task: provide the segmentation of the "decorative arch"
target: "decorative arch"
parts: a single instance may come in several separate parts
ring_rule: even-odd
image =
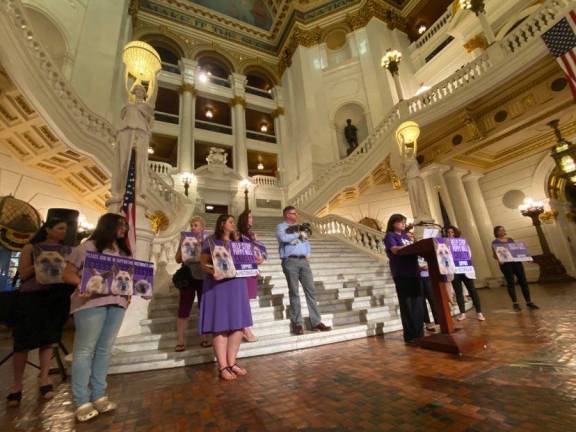
[[[344,129],[347,125],[346,120],[351,119],[353,124],[357,129],[358,145],[369,135],[368,117],[363,103],[356,100],[349,100],[339,104],[332,112],[330,116],[336,136],[337,153],[341,159],[346,157],[349,152],[349,147],[344,136]]]
[[[262,78],[270,82],[273,86],[277,85],[279,81],[277,73],[269,66],[260,63],[256,63],[252,60],[248,60],[242,64],[239,69],[241,73],[247,76],[253,74]]]
[[[203,58],[209,57],[213,58],[222,63],[230,72],[238,72],[239,68],[239,63],[238,59],[225,50],[218,47],[214,44],[204,44],[196,46],[191,53],[191,58],[195,60],[199,61]]]
[[[71,51],[69,43],[70,36],[64,27],[59,24],[57,19],[51,16],[49,12],[39,8],[35,5],[25,5],[24,8],[26,15],[29,20],[34,31],[41,40],[43,45],[50,55],[52,59],[62,71],[66,59]]]
[[[513,16],[508,20],[505,23],[499,30],[496,35],[496,40],[502,40],[515,26],[519,25],[522,21],[528,17],[537,10],[538,10],[541,5],[539,4],[534,5],[520,11]]]
[[[147,42],[153,38],[160,40],[165,43],[181,57],[189,58],[190,56],[191,45],[189,40],[184,38],[178,34],[173,32],[165,26],[158,26],[146,25],[137,28],[133,34],[133,40],[141,40]]]
[[[346,35],[353,30],[345,23],[339,23],[328,27],[322,31],[321,36],[321,42],[326,44],[327,48],[331,50],[337,50],[343,48],[346,44]],[[333,41],[330,39],[335,35],[343,35],[344,39],[344,43],[339,46],[334,46]]]
[[[529,196],[535,199],[539,199],[544,196],[547,198],[555,198],[550,196],[549,185],[550,178],[556,166],[552,157],[551,157],[547,151],[538,164],[532,176],[532,181]]]
[[[139,40],[146,42],[151,45],[158,50],[162,61],[174,64],[177,64],[179,59],[185,56],[185,52],[177,41],[163,34],[155,33],[149,33],[140,37]],[[174,59],[170,57],[164,55],[164,50],[174,55]]]

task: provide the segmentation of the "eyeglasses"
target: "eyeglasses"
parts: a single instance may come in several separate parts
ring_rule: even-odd
[[[296,215],[299,213],[295,212],[288,212],[287,215]]]

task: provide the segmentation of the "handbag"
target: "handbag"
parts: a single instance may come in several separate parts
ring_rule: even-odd
[[[191,286],[192,275],[189,268],[183,264],[174,274],[172,277],[172,281],[174,285],[177,289],[185,289]]]

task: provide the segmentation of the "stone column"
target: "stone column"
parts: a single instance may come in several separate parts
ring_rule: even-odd
[[[434,169],[430,169],[428,167],[420,171],[420,175],[423,179],[426,192],[430,208],[430,212],[432,217],[438,224],[442,225],[443,223],[442,213],[440,203],[438,197],[438,188],[433,178],[435,171]]]
[[[178,142],[178,167],[180,172],[192,172],[194,168],[194,156],[195,152],[194,135],[196,93],[195,82],[197,62],[189,59],[180,59],[180,66],[182,73],[182,86],[180,89],[180,109],[179,124],[180,128]]]
[[[415,223],[422,222],[432,222],[433,220],[431,214],[427,192],[424,181],[420,174],[417,161],[414,159],[408,159],[403,162],[405,175],[405,180],[408,191],[412,213]]]
[[[468,171],[454,167],[445,173],[446,182],[448,190],[454,204],[454,209],[464,238],[466,238],[470,246],[472,253],[472,257],[478,280],[478,285],[485,285],[487,280],[493,276],[490,267],[483,244],[483,242],[491,242],[492,237],[485,239],[480,235],[476,221],[475,215],[471,207],[462,179],[464,175],[468,174]]]
[[[286,146],[286,137],[285,112],[283,107],[279,106],[272,114],[274,121],[274,127],[278,148],[279,146],[279,152],[277,153],[278,175],[281,186],[284,186],[286,167],[285,169]]]
[[[500,274],[499,266],[496,260],[492,258],[492,253],[491,241],[493,238],[493,224],[482,193],[478,180],[484,176],[480,173],[470,172],[463,177],[463,183],[467,194],[471,209],[476,219],[478,230],[482,243],[490,268],[492,274],[495,278],[499,278]]]
[[[241,177],[248,178],[247,152],[246,139],[246,130],[245,109],[246,105],[245,94],[246,77],[244,75],[233,73],[230,78],[232,84],[234,97],[231,102],[233,109],[233,131],[235,140],[233,165],[235,170]]]

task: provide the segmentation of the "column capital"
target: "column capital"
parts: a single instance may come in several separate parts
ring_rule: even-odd
[[[279,107],[271,113],[272,117],[275,119],[281,116],[285,115],[285,111],[284,107],[280,107],[280,105]]]
[[[452,168],[447,171],[446,171],[444,175],[448,178],[460,178],[460,179],[464,176],[470,173],[470,171],[469,170],[456,167],[452,167]]]
[[[477,182],[480,178],[484,177],[484,174],[482,173],[477,172],[473,171],[470,171],[468,174],[464,175],[463,180],[465,182]]]
[[[420,173],[423,178],[428,177],[434,174],[439,173],[437,174],[442,174],[449,170],[450,170],[451,167],[449,166],[436,163],[433,163],[425,167],[420,170]]]
[[[185,83],[179,88],[179,93],[182,94],[186,92],[188,92],[195,96],[197,95],[197,91],[194,85],[195,84]]]
[[[229,77],[230,82],[232,86],[232,89],[234,93],[234,95],[239,95],[243,96],[245,91],[245,87],[247,82],[247,79],[245,75],[233,72]]]
[[[231,100],[231,105],[234,106],[238,105],[239,104],[246,108],[246,101],[244,97],[242,96],[234,96]]]
[[[188,83],[194,85],[196,78],[196,74],[198,65],[198,61],[185,58],[181,58],[179,61],[179,65],[181,70],[182,79],[183,83]]]

